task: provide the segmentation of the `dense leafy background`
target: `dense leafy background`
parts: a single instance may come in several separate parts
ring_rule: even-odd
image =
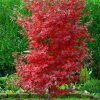
[[[90,11],[90,13],[86,18],[85,16],[82,20],[83,22],[87,22],[88,20],[92,19],[92,24],[90,25],[89,30],[88,30],[91,35],[95,40],[94,42],[90,42],[88,43],[88,47],[89,47],[93,55],[92,54],[93,60],[93,61],[92,65],[91,65],[93,69],[93,73],[95,77],[100,79],[100,39],[99,41],[100,37],[100,0],[85,0],[87,1],[87,5],[85,10],[88,11]]]
[[[22,1],[24,0],[0,0],[0,76],[6,76],[4,75],[14,73],[15,69],[13,62],[14,62],[14,58],[12,57],[12,53],[15,52],[21,52],[25,50],[26,50],[27,45],[26,38],[22,36],[19,32],[21,29],[16,23],[15,21],[11,20],[11,17],[14,16],[16,11],[20,11],[22,13],[26,15],[30,13],[24,10],[23,9],[24,5]],[[82,22],[88,22],[91,18],[93,21],[90,27],[89,26],[89,31],[93,38],[95,38],[95,41],[91,43],[89,41],[88,45],[93,55],[93,64],[91,65],[93,68],[93,73],[96,78],[100,78],[100,40],[99,42],[100,34],[100,23],[99,25],[100,19],[100,0],[86,0],[87,2],[87,6],[85,10],[86,11],[91,11],[89,15],[86,17],[82,18]]]
[[[14,63],[14,60],[12,56],[13,52],[20,52],[25,50],[26,49],[27,41],[26,43],[26,38],[24,37],[20,34],[19,35],[19,31],[22,29],[17,25],[17,23],[10,18],[13,16],[15,16],[15,12],[18,11],[22,11],[24,13],[26,12],[22,10],[23,8],[23,2],[20,1],[22,0],[0,0],[0,76],[4,76],[4,75],[13,73],[15,69],[14,66],[13,61]]]

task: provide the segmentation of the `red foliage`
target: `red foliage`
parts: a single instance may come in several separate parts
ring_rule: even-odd
[[[47,90],[48,89],[50,94],[57,95],[64,94],[69,91],[67,90],[59,90],[59,88],[57,88],[63,84],[69,84],[77,81],[79,77],[76,73],[76,72],[80,72],[80,71],[83,66],[82,62],[88,57],[88,51],[89,51],[86,45],[86,41],[89,40],[90,37],[87,31],[87,24],[81,25],[80,24],[80,17],[84,16],[85,14],[81,11],[85,8],[85,4],[84,0],[34,0],[30,2],[27,1],[29,0],[25,0],[26,6],[26,8],[32,12],[32,16],[26,17],[22,17],[18,20],[18,24],[24,28],[27,32],[25,34],[28,38],[29,44],[29,48],[28,46],[29,53],[25,54],[22,56],[17,60],[18,64],[16,66],[17,73],[20,77],[21,76],[19,80],[19,84],[23,89],[30,90],[35,93],[42,94],[44,94]]]

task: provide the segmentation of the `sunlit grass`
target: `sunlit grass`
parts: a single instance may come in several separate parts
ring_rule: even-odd
[[[48,100],[50,99],[48,99],[44,98],[46,99],[42,98],[25,98],[27,99],[23,98],[8,98],[4,100]],[[50,100],[89,100],[91,99],[85,98],[51,98]],[[2,98],[1,100],[3,100]]]

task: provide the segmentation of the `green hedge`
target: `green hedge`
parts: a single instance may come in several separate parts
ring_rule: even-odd
[[[19,34],[19,32],[21,29],[17,24],[17,23],[10,18],[13,16],[15,16],[16,11],[21,11],[25,12],[21,9],[23,9],[23,2],[20,2],[23,0],[0,0],[0,76],[4,76],[4,75],[13,73],[15,70],[14,63],[13,65],[14,59],[12,56],[12,53],[15,52],[20,52],[26,49],[27,45],[26,38]]]
[[[93,60],[92,66],[93,70],[93,73],[96,78],[100,79],[100,0],[86,0],[87,2],[87,6],[85,10],[86,11],[90,11],[90,14],[86,17],[85,17],[81,20],[84,22],[90,21],[88,20],[92,19],[92,23],[89,28],[89,32],[91,35],[95,40],[94,41],[90,43],[89,41],[88,46],[92,52],[93,56],[92,54]]]
[[[82,90],[86,90],[91,93],[100,93],[100,80],[91,79],[93,80],[89,80],[86,82],[84,84],[81,88]]]

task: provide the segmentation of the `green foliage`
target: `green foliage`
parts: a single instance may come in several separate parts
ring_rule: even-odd
[[[27,11],[23,10],[22,10],[24,5],[22,1],[24,0],[0,0],[0,76],[4,76],[4,75],[13,73],[15,70],[13,62],[14,62],[14,58],[12,57],[12,53],[15,52],[20,52],[25,50],[27,46],[26,38],[24,37],[20,34],[19,35],[19,31],[22,29],[17,25],[16,21],[12,20],[12,17],[15,17],[13,16],[18,17],[15,15],[16,11],[20,11],[24,14],[26,14],[27,13],[28,15]]]
[[[0,80],[0,88],[1,90],[5,88],[6,82],[8,78],[7,77],[6,75],[5,77],[1,77]]]
[[[62,85],[58,88],[62,90],[67,89],[69,88],[67,84],[63,84],[65,85]]]
[[[88,46],[90,49],[90,51],[92,51],[93,62],[92,66],[93,70],[93,73],[96,78],[100,79],[100,39],[99,41],[100,37],[100,0],[86,0],[87,2],[87,6],[84,11],[87,12],[85,11],[90,11],[89,15],[83,18],[82,19],[83,24],[84,23],[90,21],[88,20],[92,20],[92,23],[89,28],[89,32],[91,35],[95,40],[93,42],[89,42],[88,45]]]
[[[90,78],[89,72],[87,68],[88,67],[84,67],[84,69],[83,67],[80,73],[80,83],[83,83],[91,79]]]
[[[15,92],[20,88],[18,87],[17,87],[15,82],[17,82],[15,80],[19,77],[14,74],[11,75],[7,77],[9,78],[6,80],[6,85],[5,89],[7,90],[11,90]]]
[[[84,83],[84,84],[81,88],[82,90],[86,90],[91,93],[100,93],[100,80],[99,80],[94,79],[90,80]]]
[[[14,80],[18,79],[18,76],[15,74],[11,74],[13,75],[2,77],[0,79],[0,85],[1,93],[17,93],[26,92],[24,91],[20,88],[17,86],[15,82],[17,82]]]

